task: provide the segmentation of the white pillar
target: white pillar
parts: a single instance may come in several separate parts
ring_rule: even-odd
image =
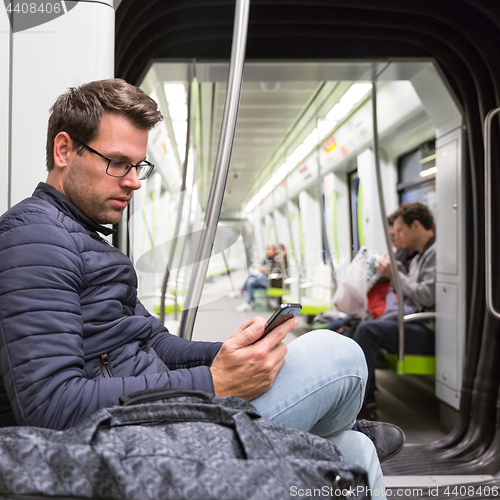
[[[46,179],[45,147],[49,110],[56,98],[70,87],[94,80],[114,77],[114,13],[112,0],[86,1],[77,2],[66,1],[61,3],[67,13],[48,22],[20,32],[12,33],[5,9],[0,16],[0,62],[2,69],[0,76],[0,213],[4,211],[31,194],[38,183]],[[28,15],[21,12],[14,16]],[[53,6],[60,2],[48,2]]]

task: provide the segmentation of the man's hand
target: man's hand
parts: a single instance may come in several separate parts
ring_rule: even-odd
[[[382,256],[377,259],[377,270],[379,274],[389,279],[392,279],[392,272],[391,267],[390,260],[387,256]]]
[[[261,336],[264,330],[266,322],[264,318],[256,317],[247,322],[223,344],[211,367],[214,386],[216,396],[238,396],[246,400],[251,401],[271,388],[276,375],[283,364],[287,348],[282,341],[289,332],[298,325],[298,318],[292,318],[273,330],[261,340],[257,341]]]

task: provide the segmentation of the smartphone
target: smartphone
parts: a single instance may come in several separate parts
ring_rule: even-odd
[[[273,314],[268,320],[264,331],[262,336],[257,340],[260,340],[270,333],[274,329],[288,320],[297,316],[302,308],[301,304],[295,303],[286,303],[281,305]]]

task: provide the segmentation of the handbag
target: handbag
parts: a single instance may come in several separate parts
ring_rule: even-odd
[[[88,499],[150,500],[215,499],[277,499],[303,496],[307,490],[319,489],[330,498],[364,498],[369,491],[366,471],[356,465],[345,463],[333,443],[317,436],[290,428],[261,417],[250,403],[235,397],[218,398],[196,391],[153,389],[122,397],[120,406],[101,409],[75,427],[62,431],[30,427],[12,427],[0,429],[0,498],[19,499]]]
[[[336,309],[349,315],[358,317],[362,319],[366,317],[367,303],[367,271],[366,248],[362,247],[347,268],[345,277],[336,291],[333,298],[333,304]]]

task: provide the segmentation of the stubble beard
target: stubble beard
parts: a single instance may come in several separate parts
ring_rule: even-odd
[[[63,185],[66,196],[75,206],[91,219],[99,224],[116,224],[120,222],[124,209],[117,207],[109,206],[109,198],[98,197],[95,193],[90,183],[86,182],[82,173],[83,168],[81,164],[73,164],[64,181]]]

